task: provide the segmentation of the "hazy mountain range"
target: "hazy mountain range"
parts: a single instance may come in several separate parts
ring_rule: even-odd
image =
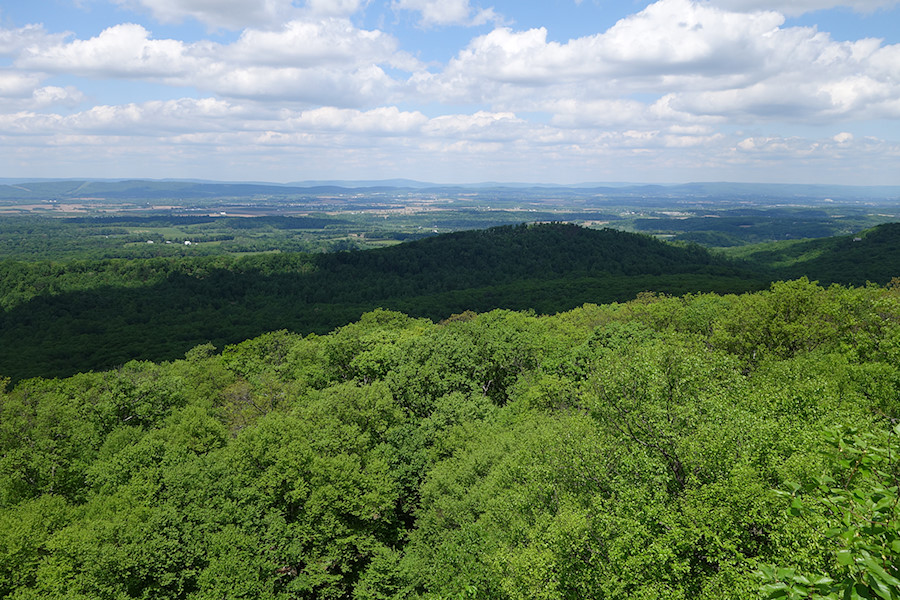
[[[620,197],[681,197],[704,198],[726,197],[779,198],[818,200],[900,200],[900,186],[843,186],[812,184],[770,184],[723,182],[698,182],[666,185],[617,182],[597,182],[567,185],[502,182],[486,182],[471,184],[444,184],[403,179],[371,180],[312,180],[284,183],[258,182],[232,182],[193,180],[106,179],[24,179],[0,178],[0,200],[45,200],[97,196],[109,199],[153,199],[177,196],[181,198],[249,197],[264,195],[298,195],[333,194],[351,190],[355,193],[377,192],[382,193],[410,191],[439,193],[457,190],[517,190],[523,193],[551,190],[559,194],[613,194]]]

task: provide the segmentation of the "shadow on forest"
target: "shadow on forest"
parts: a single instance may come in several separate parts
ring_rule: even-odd
[[[357,319],[364,312],[380,307],[437,320],[466,310],[483,311],[499,308],[555,313],[583,304],[628,301],[644,290],[672,294],[707,291],[739,293],[764,288],[770,280],[712,255],[698,247],[675,247],[647,237],[610,230],[597,231],[566,225],[513,226],[451,234],[373,251],[310,255],[275,255],[256,257],[254,261],[237,261],[224,267],[195,268],[188,273],[172,270],[158,283],[147,285],[135,278],[120,285],[36,296],[0,315],[0,373],[15,380],[35,376],[66,376],[80,371],[106,369],[134,359],[159,361],[179,358],[193,346],[211,341],[217,348],[275,330],[286,329],[302,333],[324,333]]]

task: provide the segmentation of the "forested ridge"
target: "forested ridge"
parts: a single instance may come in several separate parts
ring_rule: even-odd
[[[887,283],[900,272],[900,223],[886,223],[853,235],[803,240],[795,242],[762,244],[746,248],[740,255],[747,261],[771,272],[781,278],[796,278],[804,276],[821,281],[863,286],[868,282]]]
[[[198,344],[210,342],[219,348],[276,329],[323,334],[379,307],[437,320],[468,310],[484,312],[498,307],[552,314],[589,302],[625,301],[646,290],[676,294],[704,291],[735,292],[765,288],[770,279],[748,266],[714,256],[698,246],[674,246],[646,236],[611,230],[592,230],[562,223],[498,227],[486,230],[452,233],[375,250],[318,254],[288,253],[206,257],[51,261],[0,261],[0,372],[16,380],[34,376],[64,376],[87,370],[111,368],[133,359],[172,360]]]
[[[895,287],[823,287],[802,278],[749,294],[642,295],[628,302],[580,307],[550,316],[504,310],[460,314],[439,322],[380,309],[322,336],[276,331],[218,350],[208,344],[192,348],[183,359],[160,363],[132,361],[110,371],[22,381],[0,394],[0,598],[46,598],[511,599],[895,598],[900,590],[897,488],[900,391],[900,294]]]
[[[67,376],[78,372],[111,368],[132,360],[173,360],[194,346],[209,342],[219,348],[277,329],[324,334],[378,307],[437,321],[467,310],[482,312],[502,308],[552,314],[584,304],[626,301],[647,290],[675,295],[698,292],[736,293],[765,289],[770,282],[806,276],[820,282],[862,285],[869,281],[886,285],[900,270],[900,224],[884,224],[857,235],[746,247],[729,260],[698,246],[668,244],[651,237],[609,229],[597,230],[556,223],[499,227],[446,234],[379,249],[315,254],[291,252],[246,255],[166,256],[138,259],[0,260],[0,373],[16,380],[36,376]],[[264,227],[266,218],[246,220],[249,226]],[[274,225],[288,226],[275,218]]]
[[[900,598],[900,463],[900,295],[894,277],[898,227],[881,226],[856,236],[757,248],[736,260],[638,235],[555,223],[454,233],[372,251],[64,261],[0,261],[0,366],[9,378],[0,384],[0,598],[48,598],[507,599]],[[801,276],[804,268],[825,282],[875,283],[859,287],[819,284],[805,277],[768,284],[778,275]]]

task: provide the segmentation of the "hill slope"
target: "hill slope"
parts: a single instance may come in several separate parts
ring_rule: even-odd
[[[900,223],[886,223],[855,235],[805,240],[796,242],[762,244],[734,254],[771,273],[774,278],[795,278],[803,276],[826,283],[837,283],[855,285],[863,285],[869,282],[884,284],[890,282],[892,278],[900,276]]]
[[[392,308],[437,320],[465,310],[485,311],[495,308],[534,309],[543,313],[556,313],[587,302],[626,301],[642,291],[677,293],[700,291],[743,291],[763,287],[766,281],[696,247],[676,247],[645,236],[609,230],[588,230],[572,225],[546,224],[454,233],[378,250],[318,255],[292,254],[261,255],[237,259],[226,256],[192,260],[167,259],[86,261],[65,264],[0,262],[0,307],[0,373],[16,379],[39,375],[64,375],[84,370],[108,368],[134,359],[169,360],[180,356],[193,346],[210,341],[219,346],[283,328],[303,333],[325,333],[376,307]]]

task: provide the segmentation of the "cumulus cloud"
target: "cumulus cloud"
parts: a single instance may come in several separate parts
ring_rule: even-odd
[[[700,115],[716,115],[745,121],[789,119],[816,123],[834,119],[858,119],[900,116],[895,100],[900,92],[900,81],[896,76],[898,66],[886,67],[884,57],[897,53],[897,47],[881,47],[877,41],[865,40],[858,42],[834,42],[826,36],[807,34],[809,30],[798,30],[802,35],[797,39],[797,30],[787,30],[781,38],[783,48],[790,49],[795,59],[777,62],[778,70],[760,74],[759,80],[749,85],[720,90],[712,89],[680,92],[671,96],[671,104],[679,110]]]
[[[190,46],[178,40],[150,40],[150,32],[140,25],[129,23],[114,26],[106,29],[96,36],[87,40],[75,40],[46,47],[27,47],[16,62],[17,66],[51,72],[60,72],[91,76],[114,77],[171,77],[188,74],[200,67],[203,60],[212,55],[209,45],[205,46],[205,51],[198,51],[203,45]]]
[[[292,131],[344,131],[360,134],[376,134],[392,136],[417,133],[428,120],[423,114],[417,111],[401,111],[395,107],[382,107],[367,111],[322,107],[282,119],[284,129]]]
[[[397,40],[381,31],[358,29],[347,20],[330,18],[321,20],[297,20],[288,22],[278,30],[245,30],[236,42],[224,49],[229,60],[238,63],[258,65],[280,65],[296,67],[318,67],[331,64],[356,64],[362,61],[391,62],[397,52]]]
[[[843,144],[848,143],[852,141],[854,137],[852,133],[846,132],[841,132],[832,138],[836,143]]]
[[[306,0],[305,4],[297,0],[180,0],[112,0],[118,4],[149,12],[157,20],[164,23],[178,23],[190,18],[198,21],[214,29],[241,30],[247,28],[276,28],[284,22],[304,17],[347,17],[365,8],[370,0]]]
[[[202,75],[193,81],[199,88],[211,90],[226,97],[266,100],[277,100],[342,107],[349,107],[365,105],[390,96],[393,92],[396,83],[377,65],[369,65],[350,70],[277,68],[263,67],[241,68],[210,72],[206,77]]]
[[[86,98],[75,86],[40,86],[44,79],[43,75],[9,69],[0,69],[0,96],[6,111],[26,110],[44,108],[51,106],[75,106]]]
[[[15,56],[25,48],[30,47],[37,47],[61,43],[69,34],[48,34],[42,25],[35,24],[31,24],[20,28],[14,29],[6,29],[0,28],[0,57],[10,57]]]
[[[395,38],[381,32],[357,29],[347,19],[292,20],[276,30],[247,29],[233,44],[223,45],[205,41],[189,43],[171,39],[154,39],[147,29],[137,23],[112,26],[91,39],[66,41],[47,46],[26,47],[15,62],[19,68],[100,78],[114,78],[157,81],[176,86],[193,87],[231,97],[290,100],[339,106],[357,106],[388,98],[397,84],[379,65],[410,69],[418,68],[418,61],[398,49]]]
[[[18,163],[39,156],[58,158],[57,166],[73,160],[72,148],[95,148],[89,160],[116,160],[116,165],[133,165],[135,175],[148,176],[146,161],[151,156],[160,176],[173,176],[180,164],[189,164],[192,171],[183,176],[197,176],[198,169],[210,177],[292,179],[297,175],[284,165],[301,163],[343,177],[383,177],[387,173],[402,175],[397,165],[416,169],[419,177],[437,180],[486,180],[503,168],[508,178],[556,181],[584,177],[641,178],[649,159],[654,163],[653,176],[660,180],[705,173],[704,169],[752,168],[771,177],[783,164],[810,165],[810,170],[827,168],[830,176],[871,171],[875,175],[894,164],[900,154],[898,146],[876,139],[837,133],[820,140],[776,136],[732,137],[705,126],[659,124],[657,128],[597,130],[586,128],[564,128],[533,122],[509,112],[476,111],[431,117],[392,106],[363,110],[325,107],[302,111],[284,109],[274,112],[263,107],[208,98],[96,107],[67,116],[26,110],[0,116],[0,157]],[[16,147],[14,155],[3,149]]]
[[[372,168],[399,163],[430,169],[446,160],[469,178],[489,168],[517,169],[530,179],[547,169],[550,181],[563,176],[552,166],[557,160],[599,173],[611,164],[637,169],[649,158],[681,179],[682,170],[747,164],[765,169],[788,160],[834,168],[835,160],[883,166],[898,157],[898,145],[865,137],[852,127],[855,119],[900,119],[900,47],[872,38],[843,43],[812,27],[786,27],[783,5],[761,0],[659,0],[594,35],[556,41],[545,27],[522,30],[499,26],[472,39],[446,64],[424,66],[389,33],[357,27],[349,16],[365,9],[369,0],[224,0],[132,0],[161,20],[198,19],[213,27],[242,27],[232,43],[155,38],[147,26],[124,22],[80,40],[71,34],[50,35],[39,25],[0,30],[0,55],[11,58],[0,69],[0,140],[17,139],[5,147],[116,146],[135,159],[154,148],[166,157],[196,158],[214,147],[216,154],[283,152],[331,169],[334,164]],[[391,0],[393,11],[412,11],[422,27],[497,23],[497,14],[464,0]],[[71,84],[73,77],[150,82],[166,94],[207,97],[148,102],[106,101],[89,109],[82,106],[88,98]],[[784,122],[830,126],[816,140],[777,134]],[[875,9],[883,2],[851,3],[856,10]],[[800,0],[804,11],[829,3]],[[754,133],[731,134],[738,127]]]
[[[370,0],[307,0],[306,6],[311,13],[315,15],[330,16],[349,16],[359,11],[367,5]]]
[[[213,98],[183,99],[97,106],[65,116],[27,111],[0,116],[0,128],[8,132],[27,133],[31,135],[68,135],[75,134],[98,135],[136,135],[162,137],[173,135],[209,135],[232,131],[255,134],[278,131],[287,135],[294,133],[327,134],[346,132],[360,135],[395,136],[419,133],[430,120],[419,111],[403,111],[393,106],[375,108],[367,111],[326,107],[303,111],[284,109],[274,111],[258,106],[236,103]],[[65,94],[65,90],[51,90],[47,94]]]
[[[531,128],[526,121],[517,118],[515,114],[507,112],[498,112],[478,111],[473,114],[459,114],[439,116],[431,120],[424,129],[425,133],[436,137],[484,141],[507,141],[524,137]]]
[[[117,4],[148,11],[158,21],[166,23],[177,23],[192,18],[213,28],[242,29],[246,27],[265,26],[282,22],[296,16],[300,10],[289,0],[217,0],[213,2],[209,0],[114,0]]]
[[[660,0],[640,12],[619,21],[606,32],[562,42],[548,41],[546,28],[523,31],[501,28],[474,39],[439,73],[418,74],[412,81],[422,93],[447,102],[490,103],[493,107],[516,110],[596,102],[601,99],[623,102],[622,97],[637,93],[658,95],[666,101],[659,109],[700,120],[725,117],[751,120],[788,118],[814,122],[832,118],[863,118],[876,114],[890,114],[895,105],[890,101],[900,95],[900,46],[883,46],[879,40],[866,39],[853,42],[837,42],[813,28],[783,27],[784,17],[775,11],[743,13],[725,11],[707,3],[684,0]],[[592,117],[563,112],[557,121],[590,121]],[[634,113],[635,106],[626,102],[617,108]]]
[[[788,2],[776,0],[707,0],[712,4],[728,10],[749,12],[758,11],[777,11],[789,16],[795,16],[819,10],[825,10],[837,7],[846,7],[862,13],[870,13],[880,9],[892,7],[898,4],[898,0],[792,0]]]
[[[25,73],[9,70],[0,70],[0,98],[19,98],[31,96],[35,89],[39,84],[41,79],[38,75],[30,73]]]
[[[470,114],[452,114],[429,118],[418,111],[404,111],[392,105],[365,110],[324,107],[301,111],[284,109],[274,112],[262,108],[210,98],[198,99],[184,98],[177,100],[97,106],[65,116],[31,111],[0,115],[0,129],[8,133],[62,136],[79,134],[86,135],[134,135],[163,138],[176,136],[180,139],[208,139],[212,135],[249,135],[258,141],[262,136],[271,141],[297,140],[299,136],[308,136],[328,138],[336,133],[355,137],[357,144],[368,146],[379,145],[389,138],[448,140],[465,140],[475,142],[498,141],[530,136],[544,127],[537,127],[511,113],[495,113],[480,111]]]
[[[394,11],[401,10],[420,12],[420,26],[427,27],[454,25],[475,26],[500,21],[499,17],[492,8],[483,9],[471,7],[469,0],[393,0],[391,5]]]
[[[519,88],[547,89],[561,97],[617,96],[634,92],[663,93],[679,87],[692,88],[700,77],[705,86],[741,85],[756,76],[771,57],[772,36],[785,19],[777,13],[740,14],[727,12],[686,0],[661,0],[637,14],[620,21],[606,32],[563,42],[548,41],[546,28],[517,31],[503,27],[476,38],[450,62],[441,74],[421,76],[414,81],[423,92],[459,102],[468,97],[475,101],[491,102],[504,97],[522,97]]]
[[[57,105],[70,106],[75,106],[84,101],[85,97],[83,93],[73,86],[60,87],[58,86],[47,86],[38,88],[33,91],[32,98],[36,107],[45,107]]]
[[[7,132],[32,135],[120,135],[157,136],[201,130],[218,131],[232,126],[237,119],[252,118],[252,113],[246,108],[213,98],[195,99],[184,99],[115,105],[100,105],[68,115],[26,111],[0,116],[0,128]],[[71,91],[44,88],[44,93],[57,101]]]
[[[645,73],[679,74],[680,72],[710,74],[742,73],[767,53],[771,45],[769,39],[784,22],[784,16],[771,11],[748,14],[737,14],[687,0],[663,0],[650,5],[638,14],[621,20],[605,33],[588,42],[588,46],[595,46],[600,53],[606,68],[614,70],[621,65],[631,70],[638,68]]]
[[[829,138],[813,140],[797,136],[792,137],[775,135],[748,137],[737,142],[733,148],[733,155],[736,159],[777,161],[782,160],[800,160],[836,163],[842,160],[853,160],[854,164],[871,160],[876,153],[881,153],[885,156],[896,155],[898,147],[883,140],[871,137],[857,138],[846,131]],[[864,156],[868,158],[860,160]],[[876,162],[882,162],[882,158]]]

